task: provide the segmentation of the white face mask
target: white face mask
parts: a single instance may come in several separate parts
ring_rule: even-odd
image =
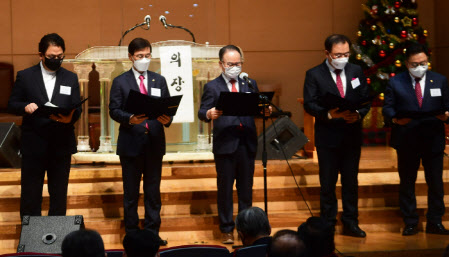
[[[232,66],[234,67],[229,67],[225,68],[225,72],[224,74],[228,77],[226,78],[233,79],[237,79],[238,75],[241,73],[242,69],[242,67],[240,66]]]
[[[141,58],[143,59],[135,60],[134,61],[134,66],[136,70],[142,72],[147,71],[150,63],[150,59],[148,58]]]
[[[409,72],[415,77],[418,78],[422,78],[427,71],[428,69],[428,65],[422,66],[420,65],[415,68],[409,68]]]
[[[335,59],[332,59],[331,55],[330,57],[332,61],[332,66],[337,69],[341,69],[340,70],[344,69],[344,68],[348,62],[349,58],[348,57],[344,57]]]

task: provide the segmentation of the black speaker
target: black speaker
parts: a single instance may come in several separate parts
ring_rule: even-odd
[[[21,132],[18,126],[16,126],[14,122],[9,123],[0,123],[0,167],[8,167],[21,168],[20,142],[20,138]]]
[[[284,117],[279,118],[271,125],[266,129],[266,139],[267,159],[272,160],[281,160],[285,159],[283,152],[284,152],[286,157],[290,158],[308,142],[309,140],[303,133],[287,116],[282,116]],[[258,135],[258,147],[256,157],[257,161],[262,159],[263,143],[263,134]]]
[[[19,244],[17,248],[17,252],[27,252],[44,253],[61,254],[61,244],[66,235],[73,231],[79,230],[84,228],[83,215],[77,215],[75,216],[23,216],[22,221],[22,227]]]

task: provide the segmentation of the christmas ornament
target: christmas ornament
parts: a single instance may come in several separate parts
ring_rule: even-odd
[[[377,15],[378,11],[378,6],[377,5],[373,5],[371,9],[371,14],[373,15]]]
[[[376,25],[372,25],[371,28],[372,31],[374,31],[378,28],[377,27]]]
[[[393,77],[397,74],[394,73],[390,73],[390,77]]]
[[[426,38],[428,35],[428,31],[427,30],[423,30],[423,34]]]
[[[411,27],[412,25],[412,19],[411,19],[407,16],[406,16],[402,19],[401,20],[401,21],[404,27]]]
[[[399,23],[400,20],[399,17],[395,17],[394,20],[396,23]]]
[[[384,99],[384,93],[380,93],[379,96],[379,98],[382,102]]]
[[[366,79],[367,81],[368,86],[370,83],[371,85],[371,79],[369,78]]]
[[[363,45],[361,46],[366,46],[367,45],[367,41],[365,40],[363,40],[361,44]]]
[[[405,47],[403,50],[403,54],[405,54],[407,50],[406,49]]]
[[[376,38],[372,40],[372,43],[375,45],[381,45],[382,43],[380,36],[377,36]]]
[[[398,67],[398,68],[402,66],[402,64],[400,60],[396,60],[395,62],[395,66]]]
[[[395,46],[394,43],[390,43],[389,46],[390,49],[394,49]]]
[[[384,50],[380,50],[379,55],[380,57],[384,58],[386,56],[386,52]]]
[[[361,54],[357,54],[356,57],[357,60],[361,60],[362,59],[362,55]]]
[[[358,37],[361,37],[362,36],[362,32],[360,31],[358,31],[357,34]]]
[[[393,14],[397,13],[396,12],[393,6],[387,6],[386,11],[385,9],[385,14],[389,15]]]
[[[428,62],[427,65],[428,65],[428,69],[431,70],[432,68],[432,66],[430,62]]]
[[[400,35],[402,39],[403,38],[406,38],[407,36],[407,31],[403,30],[402,30]]]
[[[419,39],[418,38],[418,35],[414,33],[412,35],[415,40]]]
[[[382,44],[385,45],[386,43],[386,41],[384,40],[382,40]]]
[[[417,26],[418,24],[418,18],[414,17],[413,19],[412,17],[412,24],[413,26]]]
[[[394,7],[398,9],[399,7],[400,9],[401,3],[398,1],[397,1],[394,3]]]

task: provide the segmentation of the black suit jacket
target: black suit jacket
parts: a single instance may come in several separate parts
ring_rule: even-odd
[[[17,73],[16,80],[8,104],[9,111],[18,115],[23,115],[21,145],[21,153],[25,155],[39,155],[50,154],[54,156],[68,155],[76,152],[76,141],[74,131],[74,124],[78,119],[81,113],[81,107],[77,108],[73,115],[71,123],[67,124],[56,122],[46,117],[41,117],[34,115],[25,114],[25,106],[31,103],[35,103],[39,108],[49,101],[59,107],[69,108],[80,101],[80,93],[77,75],[63,68],[58,69],[56,73],[56,80],[53,94],[50,101],[48,98],[44,83],[40,64],[34,66]],[[61,94],[60,92],[61,85],[66,86],[71,88],[71,95]]]
[[[328,113],[329,109],[326,108],[322,98],[327,93],[331,93],[335,95],[340,95],[336,84],[331,75],[329,68],[325,62],[307,71],[304,86],[304,107],[307,112],[315,117],[315,145],[318,147],[340,147],[344,141],[347,144],[362,145],[362,122],[361,122],[370,109],[370,104],[358,110],[361,117],[360,121],[350,124],[346,123],[343,119],[328,119]],[[349,63],[345,66],[346,84],[346,90],[345,99],[355,102],[369,98],[369,90],[366,79],[360,66]],[[351,81],[358,78],[361,84],[355,88],[352,87]]]
[[[446,77],[431,71],[426,72],[426,78],[422,108],[419,107],[415,92],[409,72],[403,72],[391,78],[385,92],[385,100],[383,109],[383,113],[387,120],[394,118],[401,114],[413,112],[414,113],[429,113],[440,110],[449,111],[449,93],[448,82]],[[415,119],[404,126],[393,124],[391,138],[391,146],[397,149],[403,147],[408,148],[417,146],[433,152],[440,152],[444,150],[445,146],[445,136],[444,123],[432,115]],[[431,96],[431,89],[441,92],[441,96]]]
[[[244,132],[245,136],[246,144],[251,152],[255,153],[257,149],[257,135],[256,128],[253,116],[220,116],[219,118],[213,121],[213,154],[230,154],[235,152],[239,144],[239,141],[241,137],[241,132],[236,129],[241,123],[245,128]],[[221,92],[230,92],[223,77],[221,75],[205,85],[198,114],[199,119],[208,122],[210,122],[206,115],[208,110],[216,106]],[[247,83],[239,78],[238,80],[239,86],[239,92],[252,92]],[[256,91],[258,91],[257,85],[255,81],[251,80]]]
[[[143,147],[148,144],[151,146],[150,154],[163,156],[166,151],[164,126],[158,120],[146,120],[149,127],[148,134],[145,133],[147,130],[144,124],[129,125],[129,119],[132,114],[125,111],[124,109],[129,92],[133,90],[140,92],[139,86],[132,70],[130,70],[115,78],[112,85],[110,93],[110,100],[109,109],[111,118],[120,123],[118,140],[117,145],[117,154],[131,157],[139,155],[143,151]],[[166,81],[164,77],[151,71],[147,71],[147,83],[148,93],[151,97],[151,92],[152,88],[157,88],[161,90],[161,97],[170,97]],[[170,126],[170,123],[165,126]]]

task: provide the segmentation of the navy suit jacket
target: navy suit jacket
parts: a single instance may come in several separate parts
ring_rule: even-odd
[[[149,127],[147,135],[147,130],[144,124],[129,125],[129,120],[132,114],[125,111],[124,109],[130,90],[134,90],[140,92],[139,86],[132,70],[129,70],[114,79],[110,93],[110,100],[109,109],[111,118],[120,123],[118,140],[117,145],[117,154],[120,155],[133,157],[139,155],[147,144],[151,146],[150,154],[163,156],[166,150],[165,139],[165,134],[163,125],[158,120],[146,120]],[[152,88],[158,88],[161,92],[161,97],[170,97],[166,81],[164,77],[151,71],[147,71],[148,76],[147,81],[148,95],[151,95]],[[171,125],[171,122],[165,126]],[[138,115],[139,113],[134,114]]]
[[[370,109],[370,104],[358,110],[361,117],[360,121],[350,124],[346,123],[343,119],[328,119],[328,113],[329,109],[326,108],[322,98],[326,93],[331,93],[335,95],[340,95],[335,82],[325,61],[323,63],[307,71],[304,86],[304,107],[307,112],[315,117],[315,145],[318,147],[340,147],[344,141],[345,144],[362,145],[362,122],[361,122]],[[360,66],[349,63],[345,66],[346,84],[346,88],[345,99],[355,102],[369,98],[369,90],[366,79]],[[352,87],[351,81],[358,78],[361,84],[355,88]]]
[[[442,75],[431,71],[427,71],[422,107],[419,107],[415,92],[409,72],[403,72],[391,78],[385,92],[385,100],[383,109],[383,113],[387,120],[397,117],[398,114],[410,112],[421,112],[425,113],[442,110],[449,111],[449,91],[447,78]],[[414,146],[425,147],[425,149],[434,152],[440,152],[444,150],[445,146],[445,136],[444,123],[440,120],[430,114],[428,117],[423,117],[418,119],[414,119],[409,123],[404,126],[393,124],[391,138],[391,146],[397,149],[402,147],[409,148]],[[432,97],[431,89],[439,91],[440,95],[435,94]]]
[[[25,114],[25,108],[29,103],[35,103],[39,108],[49,101],[59,107],[68,108],[80,102],[80,93],[77,75],[63,68],[58,69],[56,73],[56,80],[53,94],[50,101],[47,95],[40,65],[40,64],[18,72],[16,78],[15,84],[8,102],[8,108],[10,112],[19,115],[23,115],[21,143],[21,153],[25,155],[35,155],[39,156],[49,154],[56,156],[69,155],[76,152],[76,142],[74,130],[74,124],[80,116],[81,112],[81,107],[77,108],[73,114],[71,123],[67,124],[56,122],[46,117],[41,117],[34,115]],[[60,93],[61,85],[72,88],[70,95]]]
[[[213,121],[213,154],[230,154],[235,152],[239,144],[239,139],[244,138],[245,140],[250,152],[255,153],[257,149],[257,135],[256,128],[253,116],[220,116],[219,118]],[[199,119],[206,122],[210,122],[206,115],[208,110],[216,106],[221,92],[230,92],[223,77],[221,75],[205,85],[198,114]],[[239,92],[254,92],[249,87],[247,83],[239,78],[238,80],[239,86]],[[245,136],[241,138],[241,132],[236,129],[241,123],[245,128]],[[251,80],[252,84],[257,92],[258,90],[255,80]]]

